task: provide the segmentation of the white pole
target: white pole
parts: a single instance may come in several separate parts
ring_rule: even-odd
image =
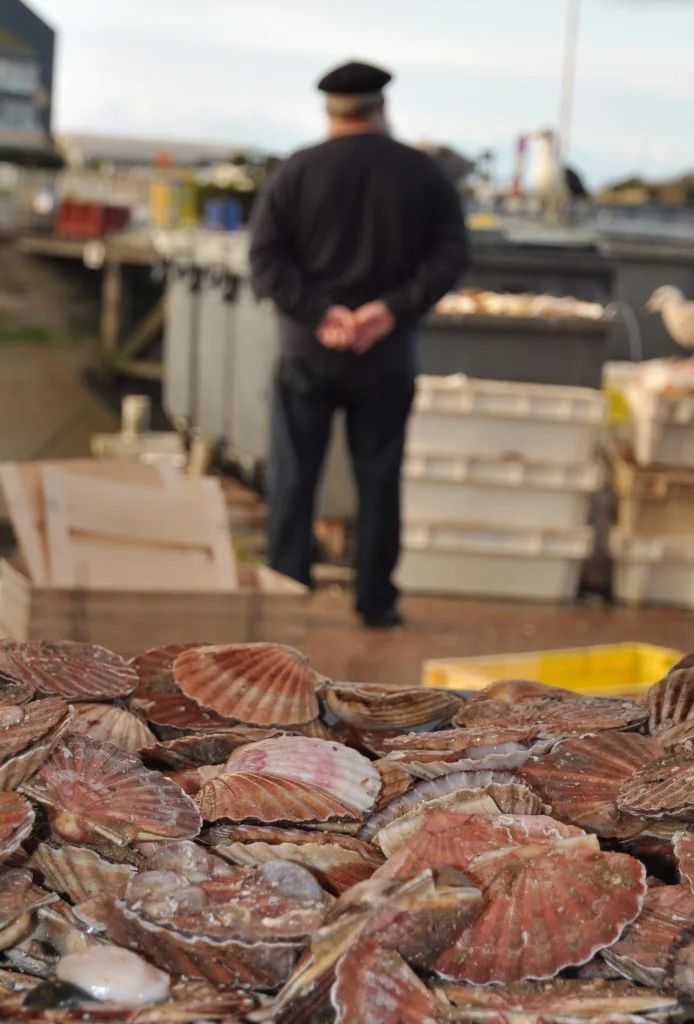
[[[581,4],[582,0],[568,0],[567,23],[562,78],[558,147],[558,157],[562,162],[568,153],[573,114],[576,76],[577,54],[580,24]]]

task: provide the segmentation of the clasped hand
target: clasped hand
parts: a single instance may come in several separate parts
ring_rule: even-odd
[[[316,330],[316,334],[320,342],[327,348],[349,350],[361,354],[368,350],[381,339],[392,332],[395,326],[395,320],[388,306],[383,301],[372,301],[353,311],[344,306],[336,305],[330,307]]]

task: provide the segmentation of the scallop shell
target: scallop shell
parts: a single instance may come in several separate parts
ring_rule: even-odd
[[[301,653],[283,645],[260,643],[208,647],[188,651],[179,655],[174,664],[174,677],[182,691],[203,707],[209,708],[221,715],[247,724],[285,726],[312,722],[319,716],[319,708],[316,688],[323,680],[311,668],[307,660]]]
[[[341,958],[336,967],[335,982],[331,990],[331,1002],[336,1011],[336,1024],[354,1024],[358,1021],[378,1020],[378,1024],[436,1024],[450,1019],[446,1007],[423,983],[398,953],[381,947],[375,938],[368,938],[354,943]]]
[[[137,871],[134,867],[124,864],[112,864],[93,850],[71,846],[55,848],[41,842],[30,859],[29,867],[41,876],[43,885],[52,891],[68,897],[74,903],[80,903],[104,893],[121,894]]]
[[[312,845],[337,847],[358,854],[364,858],[375,857],[379,862],[383,859],[372,845],[349,836],[285,827],[264,826],[247,824],[229,825],[212,826],[201,838],[217,851],[221,857],[225,856],[224,846],[231,844],[263,843],[269,845],[277,845],[288,842],[297,845]]]
[[[547,752],[553,745],[553,741],[541,740],[530,744],[510,742],[491,748],[491,752],[486,752],[485,747],[467,751],[468,756],[438,751],[396,751],[388,754],[388,758],[416,778],[425,779],[432,779],[455,772],[483,772],[506,773],[516,770],[527,762],[531,756]]]
[[[485,906],[476,921],[464,930],[453,947],[437,958],[436,969],[441,975],[480,985],[497,984],[506,985],[525,980],[541,980],[555,977],[563,969],[588,962],[599,951],[611,945],[640,913],[646,893],[645,870],[639,862],[625,854],[601,853],[593,836],[584,836],[547,845],[522,846],[482,853],[468,867],[469,875],[485,889]]]
[[[622,783],[637,770],[658,756],[659,748],[655,742],[638,734],[602,732],[596,735],[563,740],[548,753],[530,760],[518,770],[519,777],[524,780],[547,800],[557,818],[607,838],[624,838],[643,832],[644,824],[638,819],[618,811],[617,801]]]
[[[38,742],[50,733],[69,715],[69,705],[61,698],[50,698],[23,705],[0,706],[0,760],[4,762],[23,751],[29,746]]]
[[[657,733],[657,742],[665,753],[680,754],[692,754],[694,750],[694,720],[688,720],[665,728]]]
[[[688,883],[694,893],[694,833],[687,831],[683,831],[675,834],[673,841],[674,854],[677,861],[678,868],[681,881]]]
[[[71,731],[89,736],[98,742],[109,742],[127,752],[136,753],[156,742],[156,738],[143,720],[133,713],[115,705],[95,703],[80,703],[75,710],[75,716],[71,725]]]
[[[533,725],[520,727],[469,729],[457,728],[433,732],[410,733],[384,740],[385,749],[392,752],[400,751],[433,752],[444,755],[469,753],[476,750],[490,751],[501,745],[534,739],[538,731]]]
[[[208,781],[195,797],[195,803],[204,820],[211,821],[226,819],[236,822],[279,823],[311,823],[354,819],[355,814],[326,793],[302,782],[254,772],[239,772],[232,774],[222,774]]]
[[[668,818],[685,822],[694,821],[694,757],[668,755],[648,763],[623,782],[617,802],[620,810],[632,815],[649,819]]]
[[[694,894],[688,885],[650,887],[646,893],[643,908],[637,920],[628,926],[617,943],[602,953],[606,961],[631,980],[650,987],[657,987],[665,982],[668,952],[682,930],[694,927]]]
[[[512,1015],[513,1020],[518,1015],[527,1021],[581,1018],[587,1021],[601,1018],[605,1013],[623,1015],[640,1014],[658,1017],[663,1014],[668,1016],[676,1010],[677,1003],[673,996],[665,993],[647,991],[627,981],[622,980],[603,983],[597,986],[592,980],[565,980],[555,979],[551,985],[530,982],[518,983],[502,988],[483,988],[471,985],[444,985],[442,991],[450,1002],[468,1019],[488,1019],[488,1014]]]
[[[155,725],[166,726],[178,729],[216,729],[229,723],[213,712],[201,708],[181,691],[174,678],[173,667],[176,658],[184,652],[202,646],[195,643],[175,644],[149,650],[133,659],[130,663],[138,674],[138,683],[129,700],[129,706]]]
[[[674,667],[664,678],[650,687],[645,696],[644,702],[648,712],[649,731],[655,736],[674,725],[694,720],[694,670],[690,665],[683,667]]]
[[[0,863],[8,859],[21,845],[30,834],[34,825],[35,815],[31,804],[19,794],[12,792],[0,792]]]
[[[51,753],[61,737],[69,727],[74,715],[73,706],[65,705],[65,714],[54,728],[22,753],[12,757],[0,765],[0,792],[16,790],[33,777]]]
[[[374,843],[378,845],[386,857],[392,857],[396,851],[407,844],[411,836],[419,831],[433,812],[451,810],[473,815],[497,817],[499,812],[492,799],[481,790],[459,790],[426,802],[421,807],[417,807],[401,815],[379,830],[374,839]]]
[[[509,773],[479,772],[456,772],[430,780],[422,780],[413,784],[409,776],[410,787],[403,793],[399,794],[381,808],[377,804],[372,814],[360,831],[359,838],[370,843],[379,830],[402,815],[423,805],[428,801],[449,793],[460,791],[486,791],[489,786],[498,784],[496,780],[500,780],[502,786],[515,783],[517,778]],[[373,765],[381,770],[380,765],[387,766],[390,762],[384,760]],[[506,813],[514,813],[504,809],[498,808]]]
[[[359,814],[367,812],[377,800],[381,787],[380,775],[369,760],[354,750],[333,741],[287,736],[248,745],[234,752],[227,763],[225,772],[259,773],[302,783],[321,791],[337,802]]]
[[[135,755],[128,754],[109,743],[99,743],[86,736],[72,734],[62,741],[42,767],[39,774],[26,788],[27,794],[47,807],[52,829],[65,840],[76,842],[95,842],[97,835],[119,845],[135,840],[194,837],[200,829],[201,821],[193,802],[179,787],[159,774],[146,769]]]
[[[263,842],[234,843],[218,848],[220,855],[233,864],[248,866],[275,861],[290,861],[299,864],[314,873],[323,887],[338,895],[370,877],[383,860],[373,848],[369,857],[333,844],[292,843],[288,841],[276,845]]]
[[[400,880],[410,878],[427,868],[447,866],[466,872],[472,861],[484,852],[501,848],[552,843],[571,838],[585,836],[581,830],[543,816],[499,816],[468,814],[463,809],[435,811],[425,815],[420,828],[375,874],[376,878]]]
[[[538,726],[542,736],[558,739],[572,735],[584,735],[609,730],[633,730],[645,723],[647,716],[646,709],[634,701],[623,699],[611,699],[596,697],[582,697],[576,700],[562,701],[545,698],[526,701],[512,708],[514,724],[520,726],[525,724]]]
[[[342,742],[341,732],[347,732],[338,723],[334,730],[329,727],[319,718],[306,724],[298,724],[292,725],[290,731],[293,733],[299,734],[309,738],[333,741],[338,740]]]
[[[430,688],[405,689],[374,685],[348,685],[332,683],[326,688],[324,698],[329,709],[340,720],[355,728],[370,731],[401,729],[406,730],[427,726],[431,728],[449,723],[462,706],[462,700],[454,694]]]
[[[121,657],[102,647],[71,641],[22,641],[0,640],[0,669],[44,694],[65,697],[72,701],[79,700],[112,699],[128,695],[137,684],[137,673]]]

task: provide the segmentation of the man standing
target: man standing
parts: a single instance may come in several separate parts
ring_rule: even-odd
[[[296,153],[282,164],[260,198],[255,213],[250,258],[255,294],[274,301],[279,319],[280,356],[274,385],[269,473],[269,557],[272,568],[310,586],[314,500],[336,408],[345,409],[348,441],[358,493],[356,573],[356,610],[367,626],[386,628],[402,623],[391,577],[398,559],[400,538],[400,470],[416,372],[416,326],[424,314],[457,283],[468,261],[468,246],[460,199],[448,179],[429,156],[395,141],[388,133],[383,90],[392,78],[386,71],[354,62],[327,73],[318,86],[327,95],[328,141]]]

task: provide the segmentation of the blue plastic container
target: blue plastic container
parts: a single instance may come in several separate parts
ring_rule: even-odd
[[[205,223],[208,228],[215,230],[233,231],[238,229],[241,225],[242,219],[242,210],[241,205],[236,199],[209,199],[205,206]]]

